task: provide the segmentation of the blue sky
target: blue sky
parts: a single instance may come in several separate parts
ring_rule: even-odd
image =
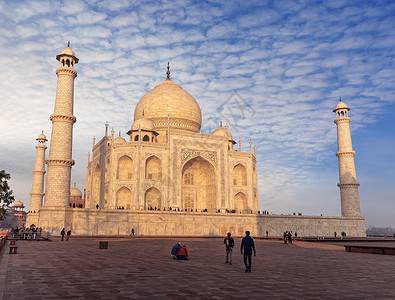
[[[134,107],[142,96],[165,79],[166,65],[170,60],[172,80],[191,94],[199,102],[203,116],[203,132],[211,133],[213,120],[219,123],[221,116],[220,108],[235,92],[254,110],[238,116],[229,126],[235,140],[242,139],[243,150],[248,151],[250,137],[258,149],[259,207],[274,213],[302,212],[307,215],[340,215],[336,134],[333,110],[340,96],[350,108],[351,127],[362,210],[368,226],[395,226],[395,193],[393,187],[395,180],[395,94],[395,3],[391,1],[184,1],[75,1],[0,1],[0,63],[0,96],[2,107],[0,114],[0,168],[12,174],[11,186],[17,199],[21,199],[28,207],[34,166],[36,138],[42,129],[49,138],[52,126],[48,116],[53,112],[57,78],[54,72],[58,66],[55,56],[71,41],[71,46],[80,60],[76,67],[78,74],[75,84],[75,116],[73,157],[76,162],[72,172],[72,180],[82,190],[85,186],[87,154],[92,148],[92,136],[103,137],[105,121],[124,137],[132,122]]]

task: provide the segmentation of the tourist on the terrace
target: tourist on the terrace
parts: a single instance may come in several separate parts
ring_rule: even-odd
[[[187,249],[185,245],[179,247],[176,255],[177,256],[177,260],[188,260],[188,254]]]
[[[68,230],[67,233],[66,241],[68,241],[71,235],[71,230]]]
[[[177,258],[176,254],[177,255],[178,250],[181,245],[182,244],[178,243],[174,245],[171,251],[171,254],[172,258],[176,259]]]
[[[226,245],[226,260],[225,264],[226,263],[230,262],[228,263],[232,264],[232,250],[235,244],[230,232],[228,232],[227,235],[224,240],[224,244]],[[228,259],[229,256],[229,261]]]
[[[61,235],[61,241],[65,240],[64,239],[65,233],[65,229],[64,227],[60,233]]]
[[[283,236],[284,244],[287,244],[287,231],[283,233]]]
[[[287,234],[288,243],[291,244],[292,244],[292,234],[293,233],[289,232]]]
[[[334,236],[336,239],[337,236],[337,232],[334,232]]]
[[[254,252],[254,256],[256,256],[255,246],[254,245],[254,241],[250,236],[250,232],[248,231],[245,232],[246,236],[242,239],[241,246],[241,254],[243,254],[243,248],[244,250],[244,260],[245,268],[246,266],[245,272],[251,272],[252,250]]]

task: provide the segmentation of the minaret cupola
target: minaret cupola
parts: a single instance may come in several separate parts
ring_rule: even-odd
[[[74,69],[74,65],[78,63],[79,59],[76,57],[74,52],[70,47],[70,42],[68,42],[68,47],[61,51],[61,53],[56,56],[56,58],[60,63],[60,67],[69,67]]]

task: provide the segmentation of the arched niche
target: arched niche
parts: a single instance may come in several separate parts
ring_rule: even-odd
[[[132,179],[133,169],[133,162],[131,158],[129,156],[125,155],[118,160],[117,173],[117,179],[124,180]]]
[[[100,201],[100,193],[101,175],[101,169],[100,164],[96,164],[93,174],[93,179],[92,194],[93,206],[96,206]]]
[[[182,171],[182,208],[187,211],[196,210],[201,211],[206,209],[210,211],[214,211],[217,209],[216,202],[216,183],[215,170],[212,164],[202,157],[198,156],[187,161],[184,165]]]
[[[244,193],[240,192],[236,194],[234,198],[234,208],[236,211],[237,212],[245,212],[248,210],[247,199],[246,195]]]
[[[132,193],[130,189],[126,187],[123,187],[119,189],[116,194],[116,206],[117,208],[122,207],[126,209],[130,209],[132,198]]]
[[[146,209],[150,209],[159,208],[162,206],[161,196],[161,192],[156,188],[154,187],[152,187],[148,189],[145,194],[145,199]]]
[[[241,164],[237,164],[233,169],[233,181],[234,185],[241,186],[246,186],[247,184],[247,172],[245,166],[244,166]]]
[[[150,156],[146,161],[146,166],[145,171],[146,169],[145,178],[148,179],[157,180],[161,180],[162,178],[162,170],[161,161],[158,157],[154,156]]]

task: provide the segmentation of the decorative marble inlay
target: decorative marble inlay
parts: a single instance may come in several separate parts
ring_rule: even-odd
[[[181,160],[182,164],[184,163],[188,160],[195,157],[200,156],[207,159],[213,163],[216,168],[217,166],[217,157],[216,152],[212,151],[203,151],[191,149],[183,149],[181,153]]]

